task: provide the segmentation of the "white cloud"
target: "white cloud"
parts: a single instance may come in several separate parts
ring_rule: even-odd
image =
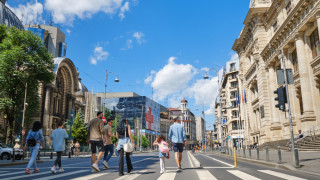
[[[66,32],[70,35],[71,34],[71,30],[69,29],[67,29]]]
[[[144,81],[145,84],[149,84],[153,79],[155,74],[156,74],[156,71],[155,70],[151,70],[150,74]]]
[[[141,32],[135,32],[133,35],[133,37],[135,37],[137,41],[137,42],[140,46],[144,40],[142,39],[144,36],[145,35]]]
[[[125,18],[124,13],[129,10],[129,3],[125,0],[46,0],[45,4],[45,8],[52,13],[53,18],[54,22],[58,23],[71,24],[77,18],[83,19],[93,17],[91,16],[99,12],[102,12],[106,14],[113,15],[118,13],[121,19]]]
[[[155,94],[155,99],[160,100],[162,100],[169,95],[179,92],[187,87],[188,83],[194,76],[197,72],[197,71],[192,65],[188,64],[187,65],[181,64],[177,64],[174,62],[176,58],[174,57],[170,57],[168,61],[168,64],[166,65],[160,70],[156,73],[153,81],[151,84],[154,90]]]
[[[132,45],[132,41],[133,40],[129,39],[126,41],[127,49],[129,49],[133,47]]]
[[[21,5],[21,3],[18,7],[14,8],[9,6],[9,7],[17,16],[22,22],[22,23],[26,25],[29,24],[35,24],[39,23],[42,24],[43,22],[42,16],[43,10],[43,5],[40,3],[36,1],[35,0],[34,4],[30,3],[25,4],[27,5]]]
[[[121,20],[125,18],[124,12],[125,13],[127,11],[129,11],[129,2],[125,2],[124,4],[120,9],[120,11],[119,16]]]
[[[92,64],[96,65],[98,61],[103,61],[107,59],[109,55],[109,52],[103,50],[103,47],[99,46],[98,46],[94,49],[94,53],[93,57],[90,58],[90,60],[91,64]]]

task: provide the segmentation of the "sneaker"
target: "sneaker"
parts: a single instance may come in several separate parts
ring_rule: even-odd
[[[103,161],[103,164],[105,168],[109,168],[107,161]]]
[[[132,172],[133,168],[129,169],[128,168],[127,173],[131,174],[130,173]]]
[[[34,169],[34,173],[38,173],[39,171],[39,169]]]
[[[109,169],[104,166],[103,167],[103,170],[106,170]]]
[[[123,173],[119,173],[119,176],[123,176],[124,174]]]
[[[181,171],[182,169],[180,165],[177,169],[177,171]]]
[[[63,167],[62,169],[61,167],[59,170],[60,173],[63,173],[64,171]]]
[[[55,174],[56,174],[56,169],[52,167],[51,170],[52,173]]]
[[[97,171],[96,170],[92,168],[91,173],[97,173]]]
[[[163,174],[163,171],[160,171],[160,174]]]
[[[33,174],[32,173],[28,168],[27,170],[26,168],[25,173],[29,174]]]
[[[100,170],[97,164],[92,164],[92,168],[98,172],[100,172]]]

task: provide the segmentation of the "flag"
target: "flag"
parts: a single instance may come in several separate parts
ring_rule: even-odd
[[[246,97],[246,93],[244,89],[244,102],[247,103]]]
[[[243,103],[244,101],[243,92],[242,94],[242,98],[241,102]]]

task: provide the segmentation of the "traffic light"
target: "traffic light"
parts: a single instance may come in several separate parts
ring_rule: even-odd
[[[279,87],[275,92],[274,90],[274,94],[277,94],[277,97],[274,99],[279,103],[274,106],[280,109],[279,110],[285,111],[286,110],[285,103],[287,103],[286,93],[286,89],[283,87]]]

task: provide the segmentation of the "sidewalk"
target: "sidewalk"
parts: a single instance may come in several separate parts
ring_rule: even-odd
[[[281,157],[282,161],[279,165],[278,160],[278,151],[276,150],[269,150],[269,160],[267,163],[266,158],[266,151],[264,150],[259,150],[259,161],[257,158],[257,150],[252,148],[251,153],[251,159],[249,156],[249,152],[247,149],[245,152],[245,156],[244,158],[243,150],[239,151],[238,149],[237,154],[237,156],[239,160],[245,160],[257,163],[259,163],[271,166],[285,168],[290,170],[301,171],[320,176],[320,152],[309,152],[303,151],[299,152],[300,168],[295,168],[295,163],[294,159],[293,152],[287,151],[281,151]],[[220,154],[222,153],[216,151],[214,152],[206,152],[209,153]],[[230,153],[229,151],[229,156],[227,152],[223,155],[231,157]],[[232,153],[232,158],[233,156],[233,151]]]

